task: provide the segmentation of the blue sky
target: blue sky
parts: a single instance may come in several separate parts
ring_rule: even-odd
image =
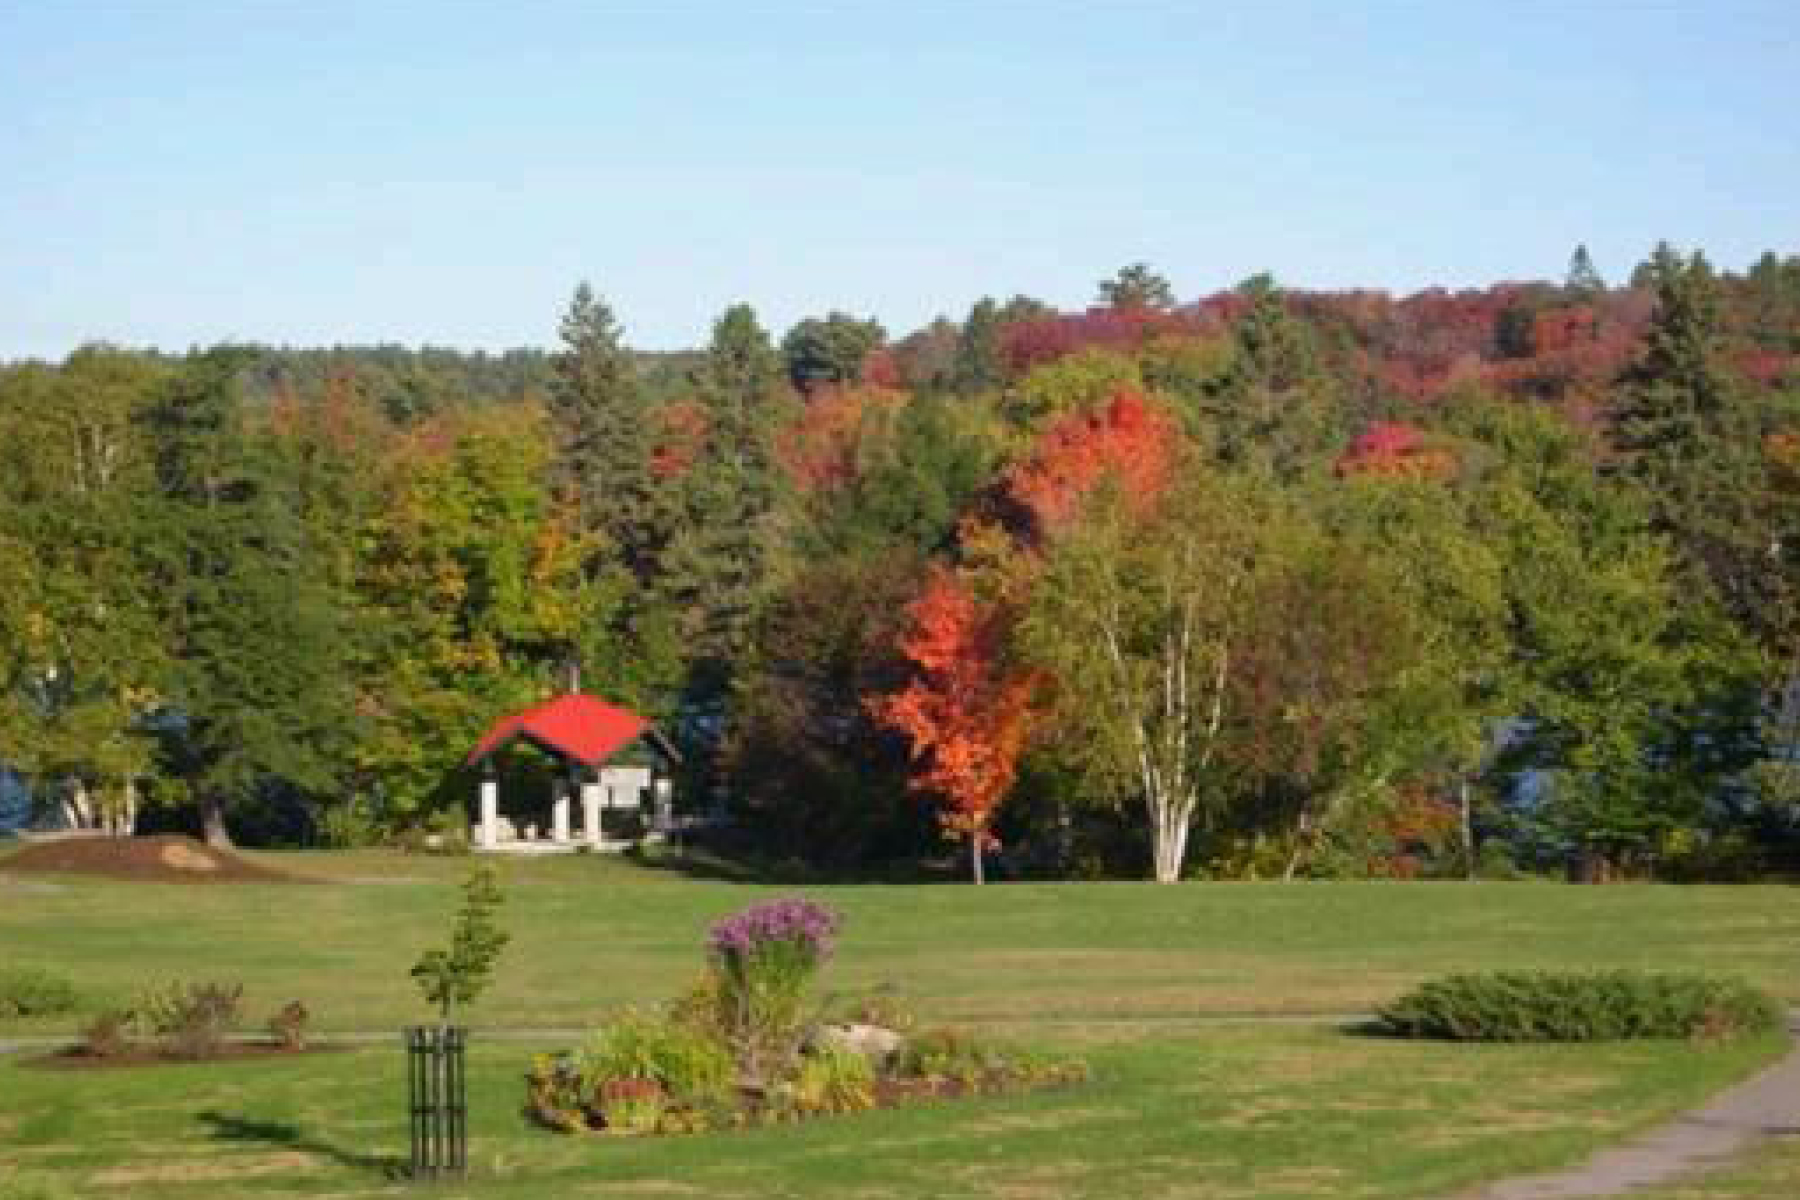
[[[1604,275],[1620,277],[1660,238],[1705,248],[1717,263],[1738,268],[1763,248],[1800,252],[1800,4],[1497,4],[702,4],[142,2],[0,0],[0,356],[57,355],[90,338],[177,348],[229,338],[291,343],[398,341],[485,347],[548,343],[572,287],[586,277],[612,302],[634,343],[659,348],[697,344],[725,305],[746,298],[774,328],[833,307],[877,316],[899,333],[990,293],[1024,292],[1072,308],[1121,263],[1147,259],[1190,298],[1267,268],[1292,286],[1411,288],[1559,275],[1574,243],[1587,242]]]

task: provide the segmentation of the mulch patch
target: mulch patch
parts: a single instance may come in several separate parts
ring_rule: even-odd
[[[140,1046],[116,1055],[95,1055],[76,1045],[50,1053],[19,1060],[19,1066],[47,1070],[99,1070],[151,1068],[161,1066],[253,1059],[296,1057],[345,1051],[348,1047],[335,1044],[314,1044],[298,1050],[267,1042],[227,1042],[216,1053],[198,1058],[172,1055],[154,1046]]]
[[[311,883],[320,882],[262,866],[229,851],[216,849],[185,835],[166,834],[141,837],[75,836],[32,842],[0,861],[0,872],[76,874],[139,882],[210,883]]]

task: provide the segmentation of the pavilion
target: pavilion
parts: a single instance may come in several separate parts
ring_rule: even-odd
[[[487,730],[468,757],[468,764],[481,766],[478,819],[472,831],[472,844],[477,851],[529,853],[621,850],[632,844],[629,839],[607,837],[602,815],[607,809],[642,819],[647,795],[654,806],[647,825],[651,833],[665,833],[673,826],[671,767],[680,756],[662,733],[641,716],[586,693],[570,692],[529,708],[500,717]],[[501,815],[494,755],[522,739],[555,758],[563,767],[552,783],[550,824],[545,831],[527,825],[522,831]],[[638,745],[649,749],[654,766],[604,766],[610,759]],[[571,827],[571,797],[579,793],[582,820],[579,830]]]

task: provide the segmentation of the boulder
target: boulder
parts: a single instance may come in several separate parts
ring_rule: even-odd
[[[878,1071],[886,1069],[904,1046],[905,1039],[896,1031],[879,1026],[859,1023],[827,1024],[820,1027],[812,1039],[813,1047],[831,1046],[863,1055]]]

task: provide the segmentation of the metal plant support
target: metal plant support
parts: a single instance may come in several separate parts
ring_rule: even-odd
[[[411,1141],[410,1175],[420,1180],[467,1173],[467,1111],[465,1065],[466,1029],[452,1026],[416,1026],[406,1029]]]

